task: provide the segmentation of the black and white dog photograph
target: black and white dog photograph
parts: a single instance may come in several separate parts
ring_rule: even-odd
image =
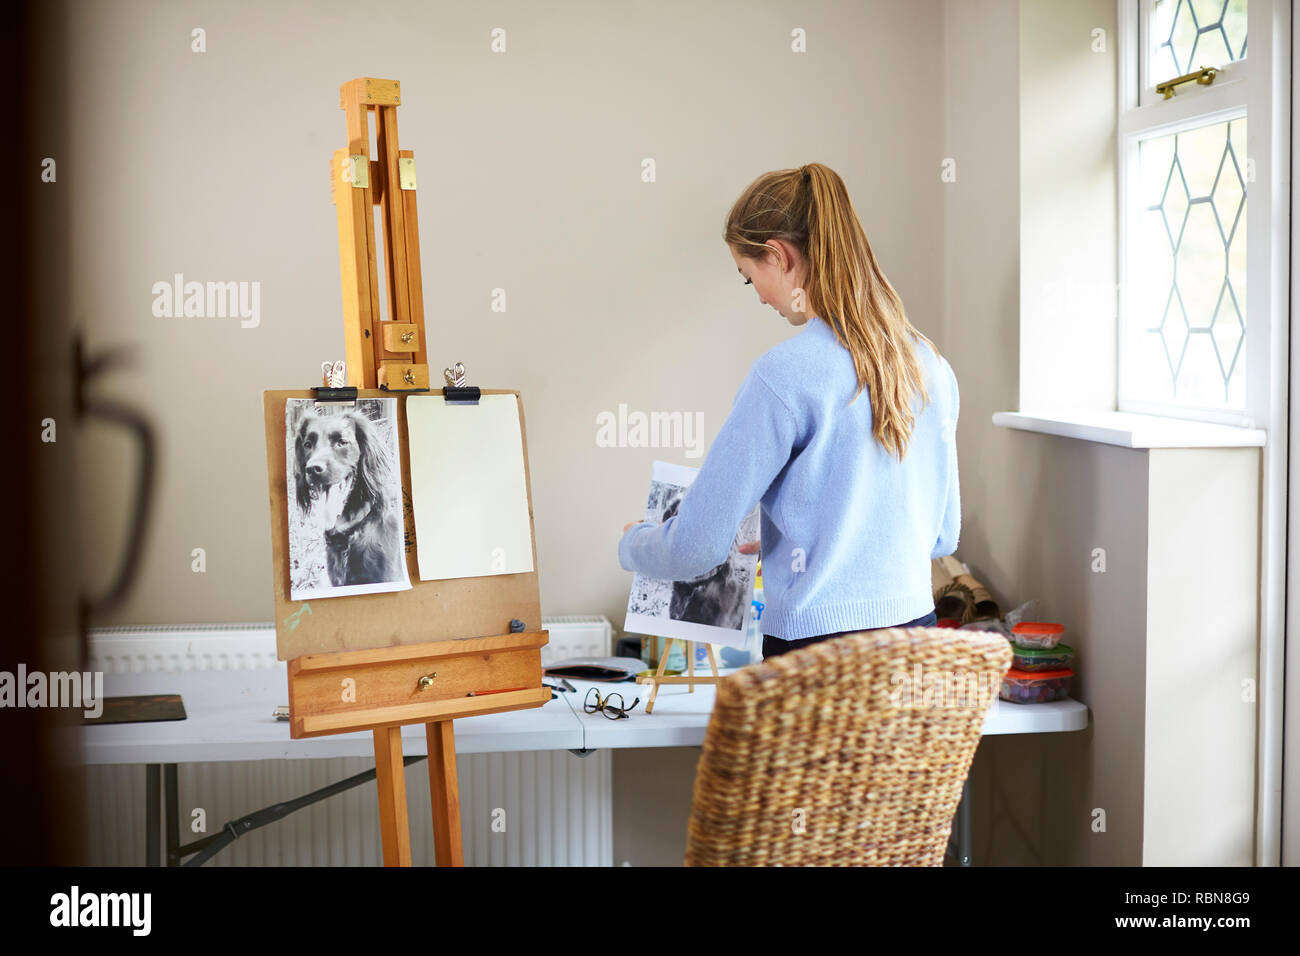
[[[291,600],[404,590],[410,587],[404,546],[396,399],[359,399],[354,406],[318,406],[313,399],[290,399],[286,405],[286,432]]]
[[[625,630],[632,633],[679,638],[734,647],[743,647],[752,602],[758,555],[740,553],[739,546],[759,538],[759,512],[757,506],[741,523],[725,561],[697,578],[681,581],[663,581],[635,573],[630,592]],[[646,521],[660,525],[675,516],[698,469],[656,461],[647,502]]]

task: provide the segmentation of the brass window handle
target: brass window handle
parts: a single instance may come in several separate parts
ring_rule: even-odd
[[[1163,94],[1165,99],[1172,97],[1177,86],[1185,83],[1194,81],[1201,85],[1208,85],[1212,84],[1220,68],[1211,68],[1202,67],[1200,69],[1176,78],[1161,83],[1156,86],[1156,92]]]

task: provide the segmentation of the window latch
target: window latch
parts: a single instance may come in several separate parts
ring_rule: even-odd
[[[1176,78],[1161,83],[1156,86],[1156,92],[1162,94],[1166,100],[1174,95],[1176,86],[1193,81],[1201,85],[1211,85],[1220,69],[1211,67],[1202,67],[1200,69]]]

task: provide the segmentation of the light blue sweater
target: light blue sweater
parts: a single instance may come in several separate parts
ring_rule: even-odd
[[[619,541],[620,566],[661,579],[690,581],[726,561],[741,520],[760,502],[764,608],[761,631],[786,640],[907,623],[933,610],[930,561],[956,549],[960,526],[960,502],[955,434],[959,408],[958,384],[948,362],[919,341],[916,349],[931,401],[922,411],[919,393],[913,399],[915,422],[907,453],[901,463],[873,438],[870,396],[865,389],[850,406],[857,382],[851,357],[825,320],[813,316],[799,332],[756,359],[677,514],[662,524],[637,523]]]

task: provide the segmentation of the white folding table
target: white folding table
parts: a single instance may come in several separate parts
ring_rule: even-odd
[[[187,715],[186,720],[67,728],[67,755],[79,751],[80,764],[145,764],[147,779],[147,863],[175,865],[215,837],[182,848],[176,768],[178,763],[373,756],[373,735],[362,732],[291,740],[288,723],[274,718],[275,707],[287,704],[287,666],[281,661],[274,667],[254,670],[161,672],[105,675],[104,693],[107,697],[180,693]],[[598,749],[701,746],[717,692],[713,686],[664,685],[660,690],[653,715],[644,713],[645,689],[635,684],[570,680],[576,691],[563,693],[540,708],[455,719],[456,753],[485,753],[568,749],[583,756]],[[1089,717],[1085,704],[1072,700],[1020,706],[995,699],[982,729],[984,735],[1067,732],[1085,729]],[[622,693],[628,703],[639,696],[642,700],[628,718],[615,720],[583,709],[583,700],[591,687]],[[968,780],[953,827],[960,865],[971,865],[970,789]],[[403,750],[410,762],[428,754],[423,724],[403,727]],[[166,853],[160,845],[160,813],[165,808]]]

